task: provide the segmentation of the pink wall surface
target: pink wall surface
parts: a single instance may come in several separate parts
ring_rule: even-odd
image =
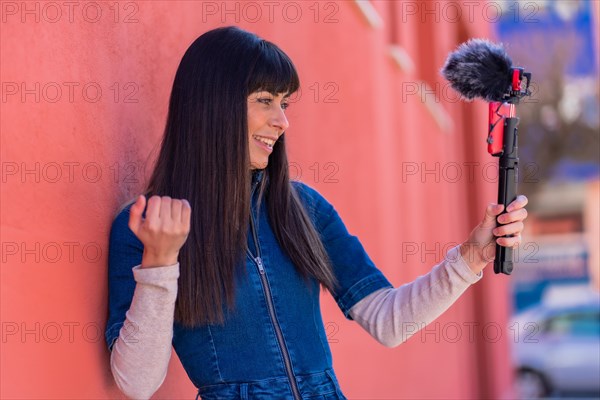
[[[117,207],[140,193],[161,140],[172,81],[181,56],[194,39],[207,30],[224,25],[238,25],[278,44],[295,61],[302,83],[301,97],[289,108],[288,148],[296,177],[317,189],[337,208],[351,233],[358,236],[376,264],[396,287],[428,272],[452,245],[462,242],[483,216],[486,203],[496,201],[495,162],[485,150],[487,107],[483,102],[459,103],[438,72],[455,45],[471,37],[490,37],[490,23],[483,16],[484,2],[468,10],[446,7],[451,2],[362,2],[363,7],[371,6],[381,25],[372,26],[356,2],[226,2],[176,1],[68,2],[1,2],[0,75],[2,86],[0,109],[2,183],[0,198],[2,255],[0,308],[2,323],[0,397],[14,399],[103,399],[123,397],[112,379],[104,337],[107,303],[107,256],[109,227]],[[511,380],[506,323],[509,312],[507,277],[494,275],[489,266],[483,279],[465,293],[440,319],[394,350],[381,346],[355,323],[346,320],[329,294],[322,295],[323,314],[341,387],[349,399],[509,398]],[[167,378],[153,398],[194,398],[196,392],[174,352]],[[390,45],[400,46],[415,66],[401,68],[390,55]]]

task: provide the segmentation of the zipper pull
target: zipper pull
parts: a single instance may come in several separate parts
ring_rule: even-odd
[[[259,268],[260,273],[263,274],[265,273],[265,271],[263,267],[262,261],[260,257],[256,257],[255,260]]]

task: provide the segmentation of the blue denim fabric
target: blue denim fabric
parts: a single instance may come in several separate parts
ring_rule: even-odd
[[[198,394],[203,400],[218,399],[345,399],[333,370],[331,353],[321,315],[319,297],[319,283],[312,278],[310,287],[306,286],[289,258],[278,244],[269,223],[264,201],[259,208],[256,202],[257,195],[253,190],[252,205],[254,219],[248,230],[248,246],[250,250],[246,257],[246,274],[236,277],[236,309],[226,310],[226,323],[222,325],[208,325],[188,330],[175,321],[174,327],[173,346],[190,379],[198,389]],[[393,286],[373,263],[356,236],[350,234],[335,209],[315,190],[306,184],[293,181],[293,185],[306,208],[322,239],[341,287],[334,298],[346,318],[351,320],[349,309],[365,296],[381,288]],[[135,283],[131,269],[141,263],[143,245],[128,228],[129,204],[115,219],[111,228],[109,254],[109,315],[104,336],[109,348],[118,336],[134,293]],[[258,251],[253,238],[253,224],[257,236],[261,258],[262,274],[255,259]],[[253,189],[262,178],[264,171],[260,170],[253,174]]]

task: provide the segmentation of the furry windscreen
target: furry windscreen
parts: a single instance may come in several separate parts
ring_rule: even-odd
[[[449,55],[441,72],[445,79],[449,81],[453,89],[460,93],[465,99],[471,100],[476,97],[480,97],[489,102],[503,100],[504,96],[510,89],[512,82],[511,70],[512,66],[512,60],[505,51],[502,45],[495,44],[485,39],[472,39],[460,45],[454,52]]]

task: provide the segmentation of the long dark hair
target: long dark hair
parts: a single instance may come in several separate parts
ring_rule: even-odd
[[[234,278],[237,273],[245,273],[245,253],[250,214],[251,175],[248,138],[247,97],[259,89],[275,94],[296,92],[300,86],[297,71],[288,56],[274,44],[240,28],[229,26],[208,31],[196,39],[186,51],[177,69],[170,98],[167,121],[159,155],[146,189],[147,196],[157,195],[188,199],[192,208],[192,218],[189,236],[179,253],[180,273],[174,320],[188,328],[207,323],[224,323],[223,305],[234,308]],[[330,261],[319,236],[290,181],[284,133],[275,144],[259,188],[259,200],[264,197],[270,223],[279,243],[307,284],[312,276],[331,292],[335,292],[337,282]],[[236,265],[244,266],[237,272]]]

